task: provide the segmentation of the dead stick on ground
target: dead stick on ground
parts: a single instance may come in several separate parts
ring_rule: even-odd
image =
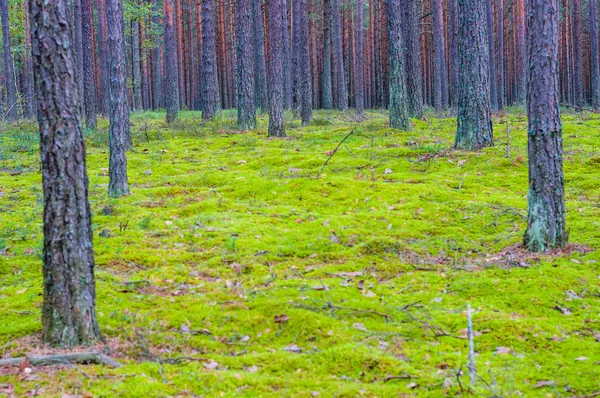
[[[469,303],[467,307],[468,330],[469,352],[469,364],[470,382],[472,387],[474,386],[475,382],[476,369],[475,365],[474,354],[474,336],[472,320],[472,309]]]
[[[34,366],[40,366],[89,363],[102,364],[114,368],[121,367],[120,363],[103,354],[95,352],[85,352],[83,353],[53,354],[51,355],[34,355],[18,358],[0,359],[0,367],[5,366],[17,366],[22,363],[25,358]]]
[[[353,130],[348,134],[346,135],[344,139],[340,142],[325,162],[316,176],[316,178],[319,178],[324,169],[333,156],[335,155],[340,147],[354,132],[354,130]]]

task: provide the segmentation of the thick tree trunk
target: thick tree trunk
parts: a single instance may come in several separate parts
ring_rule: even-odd
[[[164,95],[163,94],[163,78],[161,64],[161,60],[160,42],[156,43],[156,47],[152,49],[152,67],[153,89],[153,101],[152,108],[156,110],[162,107]],[[152,0],[153,10],[152,25],[155,30],[160,28],[160,19],[161,11],[158,0]]]
[[[434,69],[433,73],[434,85],[434,105],[436,112],[440,112],[448,107],[447,69],[446,68],[445,45],[445,40],[443,20],[443,15],[442,0],[433,0],[433,30],[434,52]]]
[[[93,15],[91,5],[91,0],[81,0],[81,22],[83,69],[83,75],[79,78],[83,79],[84,88],[85,114],[85,124],[88,129],[95,129],[97,125],[96,115],[97,111],[96,102],[96,83],[95,76],[94,53],[92,34]]]
[[[357,0],[356,7],[355,47],[355,52],[356,56],[355,61],[355,107],[359,116],[364,116],[364,59],[363,36],[363,0]]]
[[[201,75],[202,97],[202,103],[201,108],[203,120],[210,120],[220,111],[220,98],[217,65],[216,38],[216,0],[204,0],[202,4],[202,35],[203,37]]]
[[[238,118],[238,128],[241,130],[253,130],[256,126],[256,116],[254,102],[254,70],[252,40],[251,0],[238,0],[237,5],[236,33],[237,39],[237,100]]]
[[[401,0],[402,25],[405,49],[405,63],[408,103],[408,112],[411,117],[419,118],[423,118],[423,99],[422,86],[421,55],[419,37],[420,30],[419,25],[420,12],[418,0]]]
[[[134,20],[131,24],[131,46],[132,54],[133,100],[133,110],[136,111],[142,109],[141,77],[140,58],[139,22]]]
[[[4,56],[4,66],[6,90],[6,107],[5,111],[6,119],[10,121],[15,121],[18,117],[17,90],[13,60],[11,50],[11,44],[9,27],[8,8],[8,0],[0,0],[0,11],[1,15],[3,36]]]
[[[303,126],[308,126],[312,118],[312,106],[313,102],[312,93],[310,53],[309,41],[308,0],[297,0],[299,3],[299,11],[300,15],[299,24],[299,45],[298,61],[300,81],[299,83],[300,95],[300,113]]]
[[[565,246],[568,240],[565,222],[564,184],[562,150],[562,127],[559,104],[559,76],[558,53],[559,9],[558,0],[529,0],[528,49],[530,64],[528,80],[528,115],[529,167],[528,228],[523,242],[529,250],[539,252]]]
[[[132,147],[130,128],[128,97],[126,81],[126,72],[124,28],[122,0],[107,0],[108,41],[110,52],[110,115],[109,148],[110,152],[109,161],[109,196],[114,197],[126,196],[130,193],[128,185],[126,151]]]
[[[171,123],[175,122],[177,118],[180,105],[179,100],[179,75],[178,71],[176,33],[175,22],[175,11],[174,0],[164,0],[164,45],[165,51],[164,55],[166,83],[166,122]]]
[[[262,0],[252,0],[252,11],[253,29],[255,76],[255,106],[259,108],[263,112],[268,111],[268,104],[269,100],[268,95],[267,79],[266,74],[267,70],[265,58],[264,29],[264,23],[262,9]]]
[[[497,86],[498,82],[496,76],[495,51],[494,28],[493,7],[492,0],[486,0],[486,16],[487,22],[486,24],[487,30],[489,58],[489,81],[490,105],[492,110],[498,110]]]
[[[599,44],[598,39],[598,23],[597,0],[589,0],[590,39],[590,52],[591,62],[590,66],[591,70],[591,89],[592,107],[596,110],[600,110],[600,75],[599,52],[598,48]]]
[[[455,146],[458,149],[476,150],[494,145],[490,105],[490,97],[488,88],[489,80],[489,56],[485,9],[485,3],[478,0],[460,0],[458,13],[459,27],[459,62],[458,125]]]
[[[323,23],[324,29],[323,34],[324,38],[323,55],[323,67],[322,82],[323,94],[322,92],[323,100],[323,109],[331,109],[333,105],[332,76],[332,66],[331,62],[332,58],[332,35],[331,37],[333,23],[332,18],[332,0],[323,0]]]
[[[106,0],[97,0],[98,18],[98,32],[99,50],[100,54],[99,59],[100,79],[102,91],[101,95],[102,101],[102,107],[101,111],[108,116],[110,112],[110,84],[109,80],[110,58],[110,52],[108,46],[108,26],[106,8]]]
[[[408,108],[408,100],[406,88],[406,81],[404,59],[404,50],[405,52],[404,39],[402,33],[402,0],[388,0],[387,5],[388,18],[387,19],[388,29],[389,75],[390,109],[389,121],[390,119],[390,127],[407,131],[412,129],[409,117]]]
[[[283,93],[284,95],[283,81],[282,58],[283,54],[282,35],[282,18],[278,17],[282,12],[282,4],[281,0],[269,0],[269,46],[269,71],[270,81],[269,90],[270,94],[269,113],[269,128],[268,133],[269,137],[286,137],[283,112],[284,104]]]
[[[96,301],[90,206],[88,200],[88,179],[86,171],[86,158],[80,111],[74,56],[71,46],[63,44],[73,42],[65,0],[29,0],[32,26],[32,48],[40,131],[40,146],[44,195],[44,246],[43,265],[44,299],[42,309],[42,339],[51,345],[70,346],[95,343],[101,338],[95,310]]]
[[[336,78],[336,108],[342,111],[346,111],[348,107],[348,97],[344,67],[341,19],[340,0],[332,0],[333,30],[332,34],[333,46],[333,66]]]

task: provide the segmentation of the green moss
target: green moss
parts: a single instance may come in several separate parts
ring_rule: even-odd
[[[412,133],[389,129],[385,112],[370,112],[366,121],[357,125],[352,118],[334,111],[316,111],[313,125],[303,129],[291,113],[286,114],[287,140],[266,139],[268,117],[260,114],[255,132],[238,134],[234,112],[225,111],[211,122],[202,122],[197,112],[181,112],[176,123],[166,126],[162,112],[132,114],[135,148],[128,156],[131,195],[116,200],[108,196],[107,120],[99,120],[99,130],[86,132],[97,271],[98,315],[104,337],[120,342],[116,355],[127,365],[117,371],[89,365],[86,374],[129,377],[83,379],[75,369],[62,369],[57,377],[41,373],[39,380],[23,381],[17,376],[0,376],[0,383],[14,385],[18,396],[42,386],[45,396],[89,392],[96,396],[283,396],[394,396],[400,393],[433,397],[461,394],[456,372],[466,371],[467,353],[465,306],[469,302],[475,310],[477,363],[480,376],[475,396],[542,396],[549,394],[585,395],[600,389],[599,344],[598,252],[569,254],[539,261],[505,258],[497,253],[521,240],[526,227],[527,155],[526,120],[515,110],[495,121],[496,146],[475,154],[451,150],[456,129],[455,119],[415,120]],[[0,345],[9,356],[27,352],[19,338],[40,333],[42,214],[41,182],[34,124],[9,128],[0,138]],[[600,185],[597,178],[598,116],[567,115],[564,119],[567,224],[571,241],[597,248],[600,240]],[[158,366],[153,357],[171,358],[183,356],[210,359],[220,364],[215,370],[198,361]],[[333,149],[353,128],[356,132],[343,144],[318,179],[317,173]],[[414,375],[414,380],[375,381],[389,375]],[[507,157],[505,121],[511,125],[511,158]],[[554,387],[535,388],[539,380],[553,380]],[[274,317],[285,313],[290,320],[276,324]],[[461,376],[463,387],[468,388],[467,377]],[[302,352],[289,352],[293,344]]]

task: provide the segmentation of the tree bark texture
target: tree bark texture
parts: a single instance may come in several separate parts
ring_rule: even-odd
[[[390,103],[390,112],[389,117],[390,123],[390,127],[406,131],[412,130],[412,128],[409,117],[408,108],[408,100],[406,86],[406,80],[404,60],[404,41],[402,33],[402,0],[387,0],[387,6],[388,18],[387,17],[389,43],[388,42],[389,60],[389,81]]]
[[[238,128],[241,130],[253,130],[256,126],[256,116],[254,102],[254,74],[253,51],[252,41],[251,0],[238,0],[237,7],[236,33],[237,39],[237,92]]]
[[[94,53],[92,35],[92,30],[93,18],[91,4],[91,0],[81,0],[81,25],[82,43],[83,73],[82,77],[84,86],[84,94],[85,124],[88,129],[95,129],[97,125],[96,115],[97,111],[96,100],[96,85],[95,76]]]
[[[201,108],[203,120],[210,120],[220,111],[220,97],[217,64],[216,37],[216,0],[204,0],[202,3],[202,35],[203,39],[202,52],[201,74],[202,96],[202,104]]]
[[[419,36],[420,31],[419,26],[420,11],[418,0],[401,0],[402,25],[405,49],[405,68],[408,103],[408,112],[411,117],[419,118],[423,118],[423,100],[422,85],[421,62],[421,56]]]
[[[177,118],[180,105],[179,100],[179,78],[177,54],[177,43],[175,21],[175,0],[163,0],[164,20],[164,46],[165,50],[164,57],[166,82],[166,122],[171,123],[175,122]]]
[[[282,31],[282,18],[277,17],[282,13],[282,4],[281,0],[269,0],[269,15],[276,17],[269,18],[269,42],[270,46],[269,53],[269,70],[270,82],[269,89],[270,93],[269,114],[269,128],[268,133],[269,137],[286,137],[284,122],[284,101],[283,96],[284,92],[283,83],[282,56],[283,56]]]
[[[0,0],[0,9],[2,24],[4,55],[4,67],[6,90],[6,107],[5,112],[6,120],[13,121],[18,118],[17,89],[13,60],[11,50],[11,43],[9,25],[8,4],[8,0]]]

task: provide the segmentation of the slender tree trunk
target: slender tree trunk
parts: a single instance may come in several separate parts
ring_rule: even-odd
[[[558,0],[529,0],[528,51],[530,62],[528,81],[528,115],[529,167],[528,228],[523,242],[530,251],[541,252],[567,245],[568,233],[566,229],[565,215],[562,137],[562,127],[559,104],[559,67],[558,63],[559,17]]]
[[[31,50],[32,46],[31,41],[31,26],[29,8],[29,1],[24,1],[25,13],[25,60],[24,71],[25,75],[24,80],[24,102],[25,100],[24,115],[27,118],[31,118],[37,115],[37,106],[35,98],[33,75],[33,70]]]
[[[252,40],[251,0],[238,0],[237,5],[237,19],[236,23],[237,49],[237,90],[238,128],[241,130],[253,130],[256,126],[256,116],[254,104],[254,70]]]
[[[92,34],[93,15],[91,5],[91,0],[81,0],[81,28],[83,67],[83,75],[79,78],[83,79],[84,88],[85,114],[85,124],[88,129],[95,129],[97,126],[96,115],[97,111],[96,102],[96,85],[95,76],[94,53]]]
[[[443,15],[442,0],[433,0],[433,25],[434,55],[434,85],[435,89],[434,96],[434,104],[436,112],[440,112],[448,107],[447,71],[446,67],[445,46],[445,39],[443,21]]]
[[[283,50],[284,54],[283,61],[284,85],[285,105],[285,109],[291,110],[293,106],[293,94],[292,71],[291,65],[293,64],[292,57],[291,46],[289,38],[288,8],[286,0],[282,0],[283,10],[282,14],[283,18]]]
[[[331,62],[332,58],[332,39],[331,35],[333,22],[332,19],[332,0],[323,0],[323,23],[324,27],[323,66],[322,84],[323,92],[322,94],[323,98],[323,109],[330,109],[333,107],[332,74],[332,66]]]
[[[598,44],[598,23],[597,0],[589,0],[590,38],[590,53],[591,61],[590,65],[591,73],[591,89],[592,107],[596,110],[600,109],[600,70]]]
[[[202,105],[201,107],[203,120],[210,120],[220,111],[220,100],[217,64],[216,39],[216,0],[204,0],[202,4],[202,34],[203,38],[202,53],[202,73],[201,77],[202,93]]]
[[[266,70],[264,35],[264,23],[262,9],[262,0],[252,0],[252,14],[253,26],[254,48],[255,72],[255,106],[261,109],[261,113],[268,111],[267,79]]]
[[[348,107],[348,97],[344,67],[341,20],[340,0],[332,0],[333,30],[332,41],[333,39],[333,67],[335,71],[337,95],[336,93],[337,102],[336,107],[342,111],[346,111]]]
[[[516,98],[518,103],[524,103],[526,95],[527,57],[526,50],[526,31],[525,2],[529,0],[516,0],[517,4],[517,33],[518,37],[517,46],[518,56],[514,58],[518,60],[518,67],[515,71],[516,74],[517,92]]]
[[[583,73],[581,49],[581,13],[580,0],[572,0],[572,26],[573,34],[572,32],[573,43],[574,81],[575,105],[582,107],[585,105],[583,89]]]
[[[458,12],[459,28],[459,63],[458,126],[455,144],[455,148],[459,149],[476,150],[494,145],[490,105],[490,97],[488,89],[489,79],[489,56],[486,24],[485,3],[478,0],[460,0]]]
[[[102,90],[101,99],[102,97],[102,112],[107,115],[110,113],[110,84],[109,79],[110,59],[110,52],[108,46],[108,28],[106,8],[106,0],[97,0],[98,20],[98,31],[99,49],[100,55],[99,59],[100,79]]]
[[[307,0],[299,0],[299,5],[300,18],[299,21],[299,52],[298,57],[300,81],[300,113],[303,126],[308,126],[312,118],[312,94],[310,54],[309,41],[309,32],[308,9]],[[272,40],[269,45],[273,45]]]
[[[162,73],[161,66],[161,61],[160,40],[152,50],[152,66],[153,88],[153,109],[155,110],[160,108],[163,103]],[[153,7],[152,25],[155,30],[160,29],[160,17],[161,11],[158,0],[151,0]]]
[[[0,0],[0,11],[1,15],[3,36],[4,56],[4,67],[6,90],[6,107],[5,112],[7,120],[12,121],[16,120],[18,117],[17,91],[16,80],[12,55],[11,50],[11,42],[9,29],[8,8],[8,0]]]
[[[269,137],[286,137],[284,124],[283,103],[283,81],[282,58],[283,54],[282,35],[282,18],[278,17],[282,14],[282,0],[269,0],[269,70],[270,82],[269,89],[270,93],[269,116]]]
[[[58,346],[73,346],[93,343],[101,339],[95,309],[96,301],[90,205],[88,199],[88,179],[86,171],[86,156],[82,129],[73,47],[63,44],[73,42],[65,0],[30,0],[32,31],[33,61],[39,116],[42,181],[44,192],[44,237],[43,274],[44,296],[42,311],[42,341]]]
[[[122,0],[107,0],[108,43],[110,51],[110,115],[109,148],[110,152],[109,159],[109,196],[114,197],[126,196],[130,193],[128,184],[126,151],[132,147],[130,128],[128,97],[126,81],[126,69],[123,13]]]
[[[420,13],[418,0],[401,0],[402,25],[405,49],[405,63],[408,103],[408,112],[411,117],[419,118],[423,118],[423,104],[421,59],[421,55],[419,37],[419,23]]]
[[[487,21],[486,25],[487,29],[489,60],[489,70],[490,104],[492,110],[498,110],[497,83],[495,57],[494,23],[493,12],[493,0],[486,0],[486,16]]]
[[[389,81],[390,103],[390,127],[407,131],[412,129],[409,117],[408,108],[408,100],[406,86],[406,81],[404,59],[404,39],[402,35],[402,0],[388,0],[387,5],[388,19],[387,17],[389,43],[388,42],[389,60]]]
[[[180,106],[179,99],[179,78],[177,56],[177,51],[175,19],[175,9],[174,0],[163,0],[164,28],[165,67],[166,77],[166,122],[171,123],[175,122],[177,118]]]
[[[498,106],[499,110],[503,109],[506,102],[505,93],[505,85],[504,60],[504,5],[503,7],[504,0],[497,0],[497,47],[498,60],[497,64],[498,72]]]
[[[458,100],[457,97],[459,89],[458,88],[459,73],[458,60],[458,0],[448,0],[449,20],[449,48],[450,66],[451,96],[450,101],[453,108],[457,107]],[[488,1],[492,0],[485,0]]]
[[[364,65],[363,32],[363,0],[357,0],[355,36],[355,51],[356,55],[355,62],[355,104],[358,115],[362,117],[364,114]]]
[[[82,114],[85,114],[84,87],[84,65],[83,56],[82,23],[81,0],[73,0],[74,8],[74,14],[73,23],[76,64],[77,66],[77,79],[80,103]]]
[[[133,20],[131,24],[131,42],[132,56],[133,94],[133,110],[140,110],[142,107],[141,82],[140,56],[139,27],[139,23],[137,20]]]

